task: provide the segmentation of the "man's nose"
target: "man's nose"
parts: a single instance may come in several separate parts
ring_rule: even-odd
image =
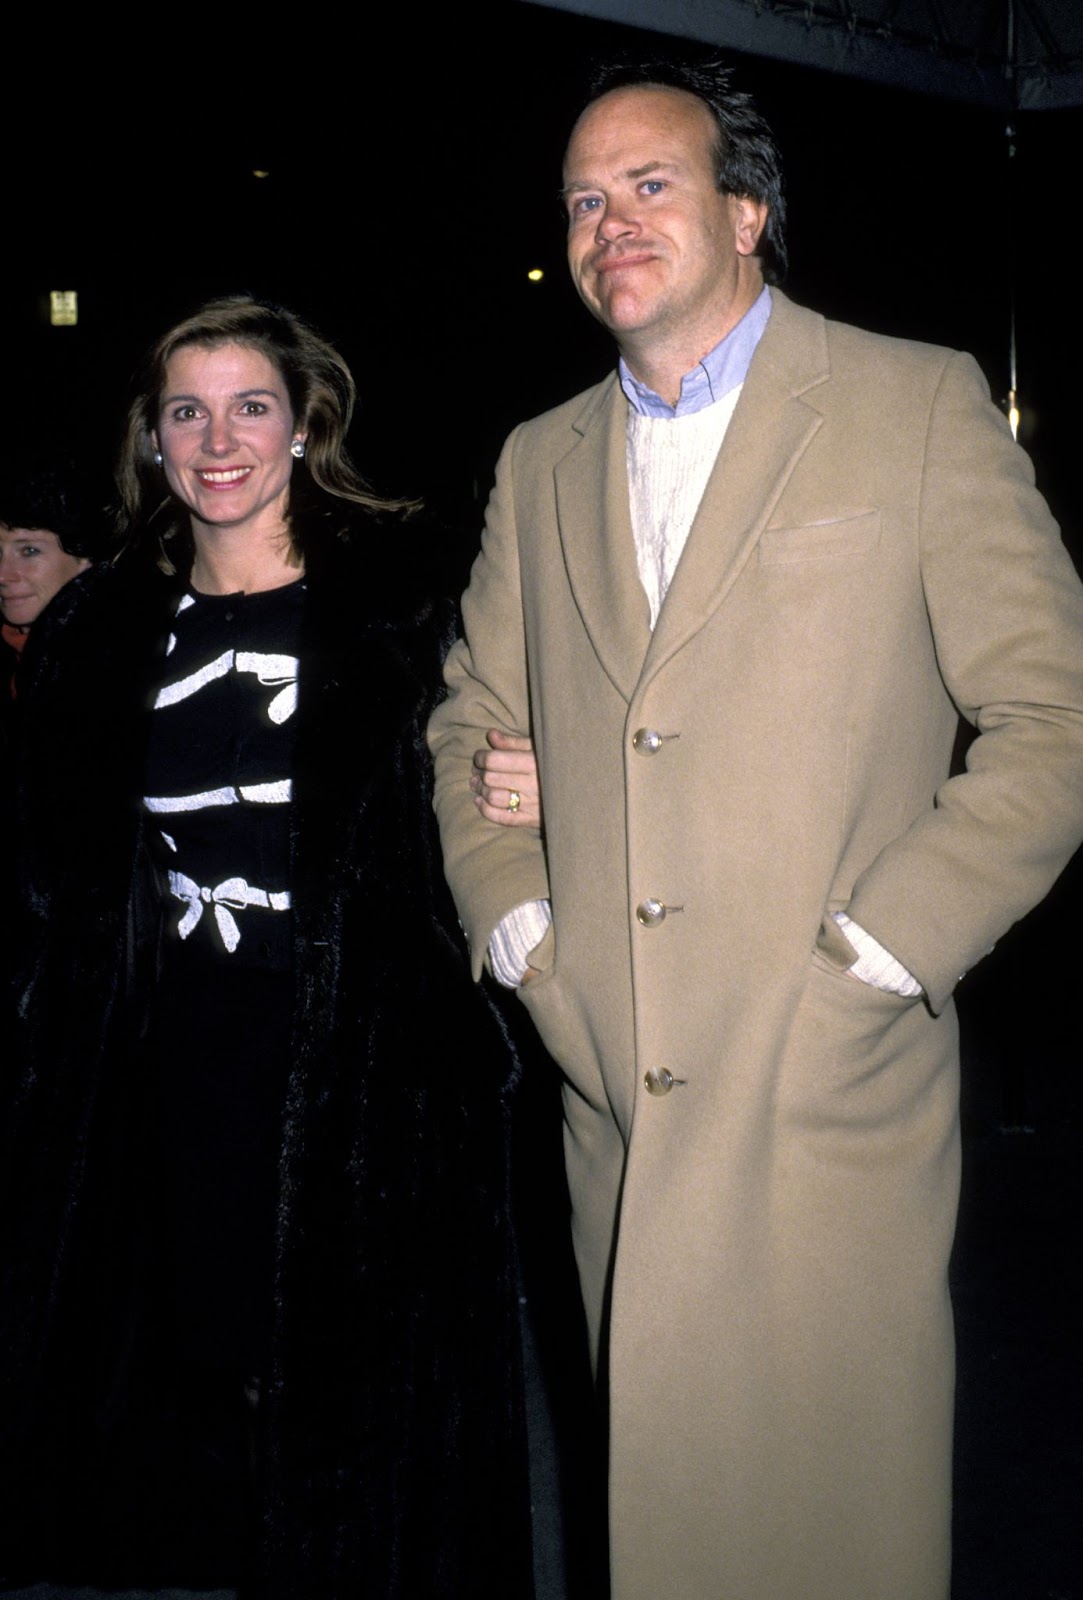
[[[603,210],[596,229],[596,240],[600,243],[611,243],[621,238],[638,231],[639,224],[630,207],[615,201],[608,201]]]

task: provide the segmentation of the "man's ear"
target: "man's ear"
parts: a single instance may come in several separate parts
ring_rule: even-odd
[[[768,217],[768,206],[764,203],[747,196],[732,196],[734,211],[735,241],[738,254],[745,256],[751,256],[755,254]]]

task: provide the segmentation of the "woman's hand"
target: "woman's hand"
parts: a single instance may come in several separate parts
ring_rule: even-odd
[[[475,752],[470,783],[478,809],[489,821],[506,826],[542,827],[541,804],[536,761],[531,740],[490,729],[486,735],[489,748]]]

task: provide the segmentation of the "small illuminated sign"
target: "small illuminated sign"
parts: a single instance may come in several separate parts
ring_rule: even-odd
[[[75,326],[78,321],[77,291],[71,290],[67,291],[53,290],[50,294],[50,321],[52,326]]]

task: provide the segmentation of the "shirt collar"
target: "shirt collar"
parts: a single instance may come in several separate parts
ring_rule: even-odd
[[[619,378],[626,397],[635,411],[644,416],[671,418],[689,415],[706,409],[744,382],[753,354],[770,316],[772,304],[769,288],[765,286],[752,306],[730,332],[682,379],[677,406],[671,406],[655,392],[635,378],[621,357],[619,364]]]

